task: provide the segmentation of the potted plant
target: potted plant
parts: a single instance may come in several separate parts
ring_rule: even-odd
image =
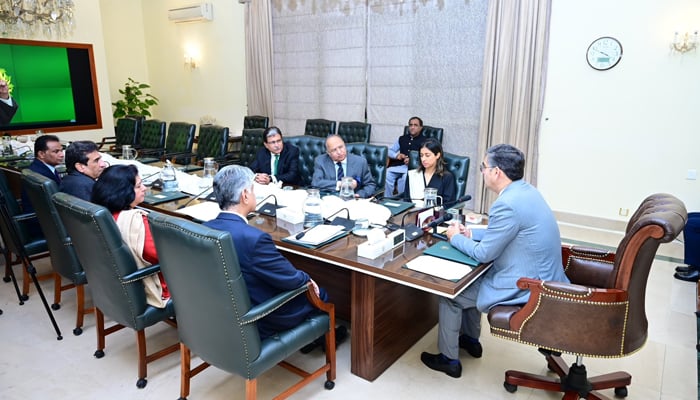
[[[123,99],[117,101],[112,103],[115,108],[113,114],[114,119],[128,116],[140,116],[143,118],[152,116],[149,110],[150,107],[158,104],[158,98],[143,90],[150,89],[150,85],[138,82],[129,77],[125,84],[124,88],[119,90],[119,93],[123,95]]]

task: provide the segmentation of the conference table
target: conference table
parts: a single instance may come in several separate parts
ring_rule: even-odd
[[[428,234],[416,240],[401,245],[375,259],[364,258],[357,255],[357,246],[367,239],[350,234],[319,248],[313,249],[286,242],[282,239],[300,231],[302,227],[260,214],[249,219],[250,224],[270,234],[279,250],[298,268],[305,271],[322,287],[329,292],[329,301],[335,304],[337,317],[350,322],[351,340],[351,372],[369,381],[375,380],[437,323],[438,296],[453,298],[485,271],[488,265],[480,265],[457,282],[442,279],[406,268],[407,262],[421,255],[424,250],[440,240]],[[143,205],[156,211],[179,215],[179,207],[188,202],[195,204],[201,201],[187,198],[152,206]],[[401,222],[398,215],[394,220]]]

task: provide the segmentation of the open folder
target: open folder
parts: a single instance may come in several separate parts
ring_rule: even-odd
[[[283,241],[303,246],[309,248],[318,248],[335,240],[347,235],[349,231],[345,231],[342,225],[330,225],[320,224],[322,225],[317,225],[305,231],[291,235],[282,239]]]

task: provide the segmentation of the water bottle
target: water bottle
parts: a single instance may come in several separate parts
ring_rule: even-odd
[[[307,196],[305,200],[303,205],[304,219],[304,227],[309,228],[323,223],[321,201],[319,189],[307,189]]]
[[[356,197],[352,186],[353,177],[343,177],[341,181],[340,188],[339,196],[343,201],[352,200]]]
[[[176,171],[170,160],[166,160],[166,165],[161,169],[162,190],[164,192],[173,192],[178,190],[178,186],[176,178]]]

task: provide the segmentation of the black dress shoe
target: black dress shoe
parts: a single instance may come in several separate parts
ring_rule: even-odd
[[[451,377],[457,378],[461,377],[462,368],[461,363],[457,360],[450,360],[442,354],[431,354],[424,351],[421,355],[421,360],[428,368],[445,373]]]
[[[325,335],[323,335],[301,348],[300,351],[303,354],[307,354],[319,347],[320,347],[323,352],[325,352]],[[336,348],[346,340],[348,336],[347,328],[342,325],[335,328],[335,338]]]
[[[694,270],[690,271],[686,273],[681,272],[677,272],[674,274],[674,278],[685,281],[692,282],[697,282],[700,278],[700,271],[694,269]]]
[[[691,272],[699,269],[694,266],[689,265],[687,266],[683,265],[681,266],[677,266],[675,269],[676,272],[687,273]]]
[[[474,342],[468,335],[460,335],[459,340],[459,347],[466,350],[468,354],[475,358],[482,358],[483,349],[481,345],[478,341]]]

